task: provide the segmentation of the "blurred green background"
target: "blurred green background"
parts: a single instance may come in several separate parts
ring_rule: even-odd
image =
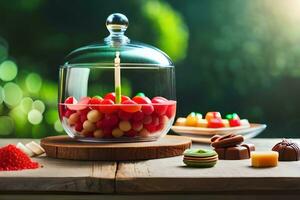
[[[0,137],[28,137],[39,138],[48,135],[64,134],[58,118],[57,109],[57,96],[58,68],[64,58],[71,50],[95,41],[100,41],[109,34],[104,25],[106,19],[109,14],[116,12],[124,13],[130,19],[130,26],[126,33],[131,39],[154,45],[164,51],[175,61],[176,71],[178,109],[177,116],[185,116],[192,111],[204,113],[215,109],[223,113],[236,112],[253,122],[267,123],[269,127],[259,137],[299,137],[300,111],[299,103],[300,71],[300,0],[253,0],[249,1],[231,0],[191,0],[187,1],[177,0],[134,0],[128,1],[72,0],[12,0],[10,1],[0,1]]]

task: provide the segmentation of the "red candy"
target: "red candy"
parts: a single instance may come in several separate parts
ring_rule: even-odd
[[[112,129],[108,128],[104,129],[103,130],[104,138],[113,138],[112,133]]]
[[[144,125],[145,128],[151,133],[155,132],[157,127],[156,126],[152,124],[147,124],[149,125]]]
[[[152,120],[151,124],[155,126],[159,125],[159,117],[154,115],[152,116]]]
[[[148,115],[146,115],[143,120],[143,123],[146,124],[150,124],[152,121],[152,116]]]
[[[103,120],[100,120],[102,121],[98,121],[96,124],[96,127],[99,129],[103,129],[104,128],[103,124]]]
[[[120,107],[120,109],[126,112],[133,113],[139,111],[141,108],[142,107],[135,102],[131,100],[127,100],[121,103],[123,104]]]
[[[153,105],[154,109],[154,110],[158,115],[162,115],[166,114],[167,108],[168,110],[168,105],[164,105],[169,101],[162,97],[155,97],[152,99],[152,103],[156,105]]]
[[[77,132],[81,132],[83,129],[83,124],[79,122],[75,124],[75,128],[74,128]]]
[[[99,103],[100,105],[103,100],[102,98],[94,97],[90,99],[89,104],[96,105],[98,106],[90,106],[91,109],[98,109],[99,107]]]
[[[124,135],[127,137],[133,137],[137,136],[138,132],[134,130],[129,130],[127,133],[126,131]]]
[[[110,99],[104,99],[101,103],[101,104],[98,109],[100,112],[105,113],[110,113],[114,112],[117,108],[117,106],[114,106],[114,102]]]
[[[176,110],[176,105],[169,105],[167,110],[166,113],[167,117],[170,119],[175,116]]]
[[[241,124],[240,119],[232,119],[230,120],[229,121],[230,127],[234,127],[242,125]]]
[[[136,96],[132,99],[132,100],[137,103],[140,104],[150,104],[152,103],[150,99],[148,97]],[[154,112],[154,107],[151,105],[143,105],[141,109],[142,111],[145,115],[149,115],[152,114],[153,110]]]
[[[72,96],[68,97],[65,101],[65,104],[76,104],[77,102],[77,100]]]
[[[118,113],[119,118],[125,121],[127,121],[131,119],[132,115],[132,113],[126,112],[122,110],[121,109]]]
[[[144,117],[144,113],[141,111],[136,112],[134,113],[132,118],[134,122],[135,121],[142,121]]]
[[[64,115],[65,117],[69,118],[71,114],[75,113],[75,111],[67,110]]]
[[[220,128],[224,127],[224,124],[222,123],[222,119],[217,118],[213,118],[209,120],[208,123],[208,128]]]
[[[119,119],[117,115],[113,114],[106,114],[105,117],[105,119],[103,119],[108,121],[106,122],[109,127],[113,127],[117,125],[119,121]]]
[[[141,131],[143,128],[143,123],[140,121],[134,121],[136,122],[132,122],[132,129],[136,131]]]
[[[121,98],[121,103],[122,103],[127,100],[129,100],[131,99],[127,96],[122,95]]]
[[[112,101],[114,104],[115,102],[115,97],[116,99],[115,94],[116,93],[109,93],[105,95],[104,98],[105,100],[109,100],[108,99]]]

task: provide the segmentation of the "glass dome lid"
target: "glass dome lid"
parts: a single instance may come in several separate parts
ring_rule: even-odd
[[[124,14],[116,13],[109,16],[106,21],[106,26],[110,34],[109,36],[104,39],[103,43],[99,43],[93,44],[79,48],[73,51],[66,57],[64,67],[83,67],[87,64],[91,65],[100,66],[106,65],[107,66],[114,66],[114,60],[117,56],[120,57],[120,63],[122,68],[128,66],[132,67],[137,66],[150,66],[169,67],[173,66],[171,59],[162,51],[152,46],[141,43],[132,42],[125,34],[127,28],[129,23],[127,18]]]

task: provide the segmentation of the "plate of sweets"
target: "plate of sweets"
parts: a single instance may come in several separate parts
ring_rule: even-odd
[[[227,114],[225,118],[222,118],[220,112],[209,112],[205,115],[204,119],[201,113],[193,112],[186,117],[179,117],[176,121],[172,128],[173,131],[178,134],[189,137],[195,142],[210,143],[210,138],[215,135],[224,135],[229,133],[242,135],[246,138],[250,138],[254,137],[263,131],[267,126],[264,124],[251,123],[246,119],[241,119],[237,113]]]

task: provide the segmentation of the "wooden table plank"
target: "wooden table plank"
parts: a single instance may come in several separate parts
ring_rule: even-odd
[[[199,193],[216,192],[246,192],[250,193],[254,191],[265,192],[283,192],[300,193],[300,162],[280,162],[278,167],[273,168],[255,169],[250,167],[250,160],[226,161],[220,160],[215,167],[203,169],[197,168],[186,168],[182,161],[182,156],[177,157],[139,162],[125,162],[119,163],[116,179],[116,193],[182,193],[195,192]],[[275,143],[280,139],[253,139],[251,142],[255,144],[258,150],[270,150]],[[194,144],[193,147],[209,147],[201,145]]]
[[[51,192],[86,192],[109,193],[113,193],[115,190],[115,183],[114,183],[117,166],[116,162],[99,162],[79,161],[63,160],[48,158],[44,156],[41,156],[33,159],[41,164],[44,167],[33,170],[11,171],[8,172],[4,171],[0,171],[0,191],[31,191],[40,192],[44,191]],[[7,144],[15,144],[21,140],[16,139],[0,139],[0,146],[3,146]],[[22,140],[25,143],[32,140]]]

